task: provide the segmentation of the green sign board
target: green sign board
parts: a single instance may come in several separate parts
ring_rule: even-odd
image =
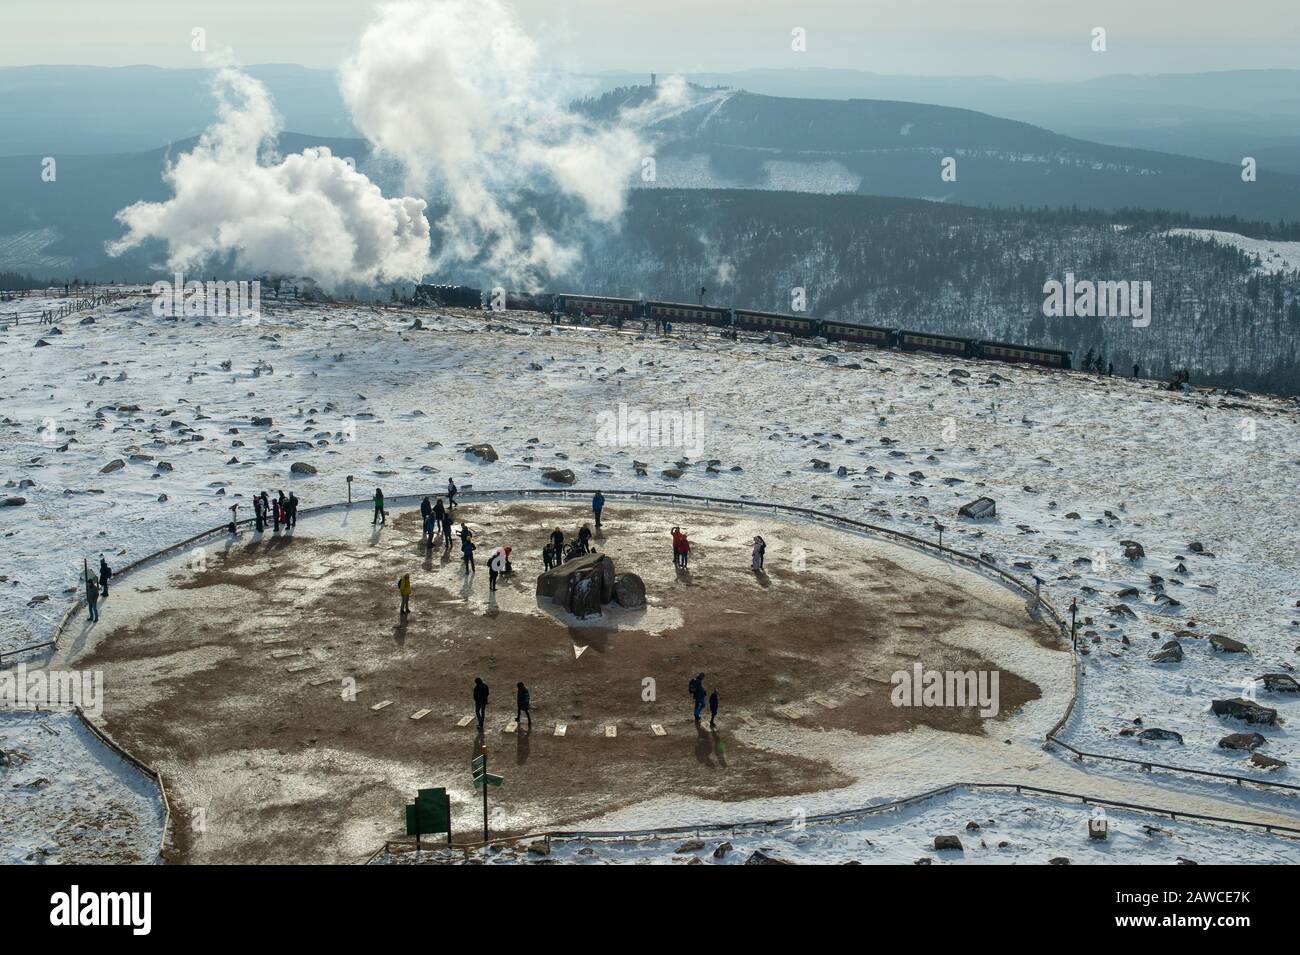
[[[445,788],[419,789],[415,804],[406,806],[406,835],[418,835],[450,832],[450,802]]]
[[[480,755],[472,760],[471,765],[472,770],[476,772],[480,771],[486,766],[486,758],[484,755]]]
[[[497,775],[488,773],[481,775],[476,775],[473,781],[476,788],[484,785],[485,780],[488,785],[501,787],[503,785],[504,777]]]

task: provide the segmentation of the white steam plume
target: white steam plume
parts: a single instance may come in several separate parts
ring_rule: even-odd
[[[525,189],[576,199],[588,219],[611,224],[621,215],[632,180],[650,149],[638,130],[664,108],[678,107],[687,97],[687,86],[679,80],[663,84],[656,101],[622,113],[618,122],[600,127],[564,106],[547,80],[537,45],[524,34],[504,0],[397,0],[382,5],[341,72],[340,85],[356,126],[380,150],[398,159],[406,170],[408,191],[428,190],[447,202],[447,214],[439,223],[442,263],[473,263],[503,281],[528,282],[543,273],[561,274],[575,264],[579,252],[514,208]]]
[[[385,199],[377,186],[323,146],[269,162],[259,162],[259,155],[281,129],[267,89],[258,81],[229,67],[217,74],[218,120],[205,132],[193,150],[178,157],[163,173],[175,195],[160,203],[140,202],[120,211],[116,217],[128,229],[124,238],[108,244],[109,254],[117,255],[153,237],[168,243],[168,265],[175,269],[195,268],[212,258],[230,256],[242,270],[311,276],[327,288],[348,280],[367,284],[383,280],[418,279],[428,270],[430,229],[422,198]]]

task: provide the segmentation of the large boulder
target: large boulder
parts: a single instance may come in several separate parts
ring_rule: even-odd
[[[566,468],[564,469],[548,469],[544,471],[542,475],[545,480],[567,485],[573,485],[576,481],[576,476],[572,470]]]
[[[1217,745],[1221,748],[1240,750],[1252,750],[1266,742],[1265,737],[1256,732],[1242,732],[1230,734],[1222,738]]]
[[[1287,674],[1275,673],[1267,673],[1258,678],[1263,684],[1265,690],[1269,692],[1280,692],[1289,693],[1300,692],[1300,685],[1295,678]]]
[[[981,497],[960,507],[958,512],[960,516],[975,519],[979,519],[996,516],[996,505],[994,499],[987,497]]]
[[[536,593],[538,597],[547,597],[568,611],[580,617],[601,612],[601,606],[613,600],[615,577],[613,561],[606,554],[590,553],[574,559],[538,576]]]
[[[1232,653],[1246,652],[1248,648],[1244,643],[1220,634],[1213,634],[1208,637],[1211,645],[1221,652]]]
[[[1160,650],[1151,656],[1152,662],[1179,662],[1183,660],[1184,656],[1184,652],[1180,643],[1176,640],[1170,640],[1163,644]]]
[[[1137,734],[1137,738],[1141,741],[1172,741],[1182,745],[1184,742],[1183,736],[1175,731],[1159,728],[1147,728]]]
[[[488,444],[471,445],[468,449],[466,453],[474,456],[486,463],[491,463],[498,460],[498,455],[492,445]]]
[[[617,575],[614,583],[613,598],[622,607],[632,609],[644,607],[646,603],[646,594],[644,582],[638,575],[631,573]]]
[[[1232,717],[1249,723],[1270,725],[1275,724],[1277,716],[1277,710],[1261,706],[1254,702],[1240,698],[1229,699],[1212,701],[1212,710],[1215,715]]]

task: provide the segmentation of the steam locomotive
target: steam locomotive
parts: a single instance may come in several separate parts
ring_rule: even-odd
[[[537,294],[497,291],[498,301],[491,301],[491,292],[481,300],[482,306],[496,310],[526,310],[579,318],[594,318],[619,324],[627,320],[646,320],[666,324],[684,323],[755,332],[781,333],[804,338],[822,337],[829,342],[847,342],[883,348],[928,352],[966,358],[992,360],[1070,370],[1072,354],[1068,351],[830,320],[821,320],[803,315],[718,306],[571,293]],[[455,297],[460,301],[473,298],[464,287],[456,287],[465,291]]]

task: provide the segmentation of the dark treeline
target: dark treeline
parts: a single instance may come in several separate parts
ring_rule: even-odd
[[[1192,237],[1165,234],[1169,228],[1205,228],[1273,238],[1294,237],[1296,227],[1135,211],[975,209],[910,199],[761,192],[644,190],[633,194],[621,232],[590,242],[581,275],[558,284],[616,293],[696,300],[701,285],[709,302],[791,311],[791,288],[806,289],[807,312],[816,316],[1071,349],[1080,363],[1088,352],[1126,374],[1137,363],[1145,374],[1166,377],[1185,367],[1194,382],[1300,394],[1296,345],[1300,335],[1300,273],[1263,274],[1241,250]],[[1152,282],[1153,315],[1150,327],[1136,328],[1125,318],[1045,318],[1044,284],[1069,272],[1081,280]]]

